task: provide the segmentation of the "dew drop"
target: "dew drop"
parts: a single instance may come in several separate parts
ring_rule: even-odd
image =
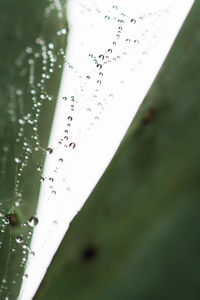
[[[99,80],[98,79],[97,84],[101,85],[101,80]]]
[[[15,157],[14,160],[16,163],[21,163],[22,161],[23,160],[19,157]]]
[[[43,100],[47,98],[47,97],[46,93],[41,93],[40,98]]]
[[[68,118],[69,121],[72,121],[73,118],[70,116]]]
[[[31,227],[33,227],[37,226],[37,225],[39,221],[37,217],[35,216],[31,216],[28,221],[28,225]]]
[[[99,55],[99,58],[103,60],[104,59],[104,55],[100,54],[102,55]]]
[[[20,244],[21,243],[23,242],[23,235],[20,235],[16,237],[16,242]]]
[[[25,279],[29,278],[28,277],[28,274],[24,274],[23,277]]]
[[[136,20],[135,19],[131,19],[131,23],[136,24]]]
[[[99,69],[103,68],[102,67],[102,65],[101,64],[97,64],[96,68],[97,67]]]
[[[26,49],[26,53],[28,53],[28,54],[32,53],[32,48],[31,47],[27,47]]]
[[[74,149],[76,146],[77,145],[73,142],[72,141],[69,145],[70,148]]]
[[[60,158],[59,161],[60,162],[62,163],[63,162],[63,158]]]
[[[42,166],[40,165],[38,166],[37,167],[37,171],[41,171],[42,170]]]
[[[62,97],[63,100],[67,100],[67,97],[65,96]]]
[[[18,90],[17,88],[16,93],[18,96],[23,95],[23,91],[19,89]]]
[[[53,182],[54,180],[55,179],[51,177],[50,176],[49,181]]]
[[[107,15],[106,14],[105,19],[110,20],[110,16]]]
[[[101,72],[100,71],[99,76],[103,76],[103,72]]]
[[[49,148],[46,149],[46,151],[48,154],[52,154],[53,153],[53,149],[49,147]]]
[[[49,49],[54,49],[54,45],[55,44],[51,43],[48,45]]]
[[[56,195],[56,191],[54,189],[52,192],[53,195]]]

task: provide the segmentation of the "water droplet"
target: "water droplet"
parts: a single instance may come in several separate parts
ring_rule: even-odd
[[[110,20],[110,16],[107,15],[106,14],[105,19]]]
[[[37,217],[35,216],[31,216],[28,221],[28,225],[31,227],[35,227],[38,223],[39,221]]]
[[[67,100],[67,97],[65,96],[62,97],[63,100]]]
[[[21,243],[23,242],[23,235],[20,235],[16,237],[16,242],[20,244]]]
[[[49,49],[54,49],[54,45],[55,44],[51,43],[48,45]]]
[[[26,49],[26,53],[28,53],[28,54],[32,53],[32,48],[31,47],[27,47]]]
[[[48,154],[52,154],[53,153],[53,149],[49,147],[49,148],[46,149],[46,151]]]
[[[87,74],[86,79],[88,79],[89,81],[90,77],[89,74],[88,76]]]
[[[97,67],[99,69],[103,68],[102,67],[102,65],[101,64],[97,64],[96,68]]]
[[[74,149],[76,146],[77,145],[73,142],[72,141],[69,145],[70,148]]]
[[[30,92],[32,95],[36,94],[36,92],[33,88]]]
[[[101,85],[101,80],[99,80],[98,79],[97,84]]]
[[[16,89],[16,94],[20,96],[21,95],[23,95],[23,91],[19,89],[17,91]]]
[[[56,195],[56,191],[54,189],[52,192],[53,195]]]
[[[136,20],[135,19],[131,19],[131,23],[135,24],[136,22]]]
[[[42,166],[40,164],[38,167],[37,165],[37,170],[40,171],[42,170]]]
[[[108,49],[108,52],[111,53],[112,53],[112,49]]]
[[[63,162],[63,158],[60,158],[59,161],[60,162],[62,163]]]
[[[70,116],[68,118],[69,121],[72,121],[73,118]]]
[[[14,159],[16,163],[21,163],[22,161],[23,160],[19,157],[15,157]]]
[[[99,76],[103,76],[103,72],[101,72],[100,71]]]
[[[19,119],[18,122],[20,125],[24,125],[25,123],[26,122],[22,119]]]
[[[126,41],[126,42],[130,43],[131,40],[127,38]]]
[[[99,55],[99,58],[103,60],[104,59],[104,55],[100,54],[102,55]]]
[[[23,277],[25,279],[29,278],[28,277],[28,274],[24,274]]]
[[[116,10],[119,8],[115,5],[114,4],[112,8]]]
[[[40,94],[40,98],[43,100],[47,98],[47,94],[45,92]]]
[[[134,40],[134,43],[139,44],[139,40]]]
[[[44,176],[43,178],[42,176],[40,179],[41,182],[44,182],[45,180]]]
[[[49,181],[53,182],[54,180],[55,179],[51,177],[50,176]]]

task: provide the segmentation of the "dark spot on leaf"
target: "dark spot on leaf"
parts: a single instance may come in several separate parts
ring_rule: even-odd
[[[97,247],[93,245],[90,245],[88,246],[84,249],[83,250],[81,256],[82,261],[85,262],[90,262],[94,260],[96,258],[98,251]]]
[[[142,120],[142,123],[145,124],[149,124],[155,117],[156,109],[153,107],[149,109],[145,114]]]
[[[8,218],[9,222],[9,224],[11,227],[15,227],[19,225],[19,221],[17,215],[14,213],[10,214],[5,216]]]

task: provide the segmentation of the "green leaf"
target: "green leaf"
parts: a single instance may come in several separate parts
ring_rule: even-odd
[[[2,0],[0,4],[0,25],[1,29],[0,38],[0,63],[1,67],[0,76],[0,178],[1,185],[0,192],[0,282],[0,299],[17,299],[27,257],[31,250],[29,246],[32,230],[32,223],[28,222],[35,213],[40,183],[41,171],[53,116],[62,69],[58,66],[63,64],[64,58],[60,50],[66,48],[66,35],[57,35],[58,30],[68,27],[63,12],[66,5],[62,2],[63,7],[58,8],[49,1]],[[53,74],[49,69],[54,69]]]

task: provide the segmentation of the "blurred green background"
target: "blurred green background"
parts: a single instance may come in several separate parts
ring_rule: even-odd
[[[34,299],[41,300],[67,299],[74,300],[122,300],[143,300],[158,299],[191,300],[200,299],[200,144],[199,132],[200,126],[200,4],[197,0],[181,31],[167,59],[136,117],[110,166],[81,211],[72,223]]]

